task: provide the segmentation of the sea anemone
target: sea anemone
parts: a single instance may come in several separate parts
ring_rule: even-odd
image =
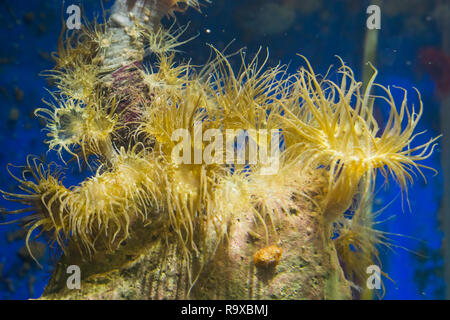
[[[189,24],[184,27],[181,27],[174,29],[174,24],[167,29],[160,27],[155,31],[151,30],[144,26],[141,26],[140,32],[146,41],[145,49],[154,54],[159,55],[165,55],[173,53],[178,51],[176,48],[194,39],[196,36],[183,41],[179,41],[179,38],[182,36],[189,26]]]
[[[21,168],[21,177],[16,176],[8,167],[9,174],[19,183],[19,188],[25,193],[12,193],[0,190],[0,192],[7,201],[18,202],[26,206],[24,209],[5,211],[6,214],[19,214],[31,212],[31,214],[16,221],[24,222],[28,230],[26,241],[26,245],[32,258],[39,264],[32,254],[29,245],[29,241],[32,234],[37,228],[41,233],[51,234],[50,239],[57,242],[60,246],[64,246],[68,235],[68,224],[67,217],[62,214],[60,203],[70,192],[62,183],[62,171],[60,167],[53,163],[45,167],[41,160],[33,156],[27,156],[27,165]],[[15,222],[11,220],[9,223]]]
[[[101,165],[94,176],[84,181],[78,186],[72,188],[70,192],[61,203],[61,210],[67,212],[68,218],[68,226],[73,239],[84,246],[89,251],[101,249],[115,250],[129,235],[130,226],[137,221],[148,222],[150,218],[150,210],[156,209],[152,212],[156,213],[158,192],[157,191],[157,177],[153,174],[157,161],[151,161],[142,152],[138,152],[136,147],[128,151],[121,147],[112,163],[112,169],[104,171]]]
[[[352,282],[356,291],[361,297],[366,298],[373,294],[366,288],[367,274],[367,268],[373,265],[376,265],[381,268],[382,266],[379,250],[383,247],[391,250],[396,247],[404,248],[395,244],[390,236],[402,236],[380,230],[378,226],[385,221],[379,220],[379,216],[389,205],[375,212],[373,210],[373,196],[371,195],[363,199],[357,209],[346,216],[339,219],[334,225],[334,231],[335,237],[333,241],[335,245],[342,268],[347,279]],[[388,275],[380,269],[382,276],[392,281]],[[380,278],[382,293],[383,295],[385,288],[382,279]]]
[[[330,222],[341,216],[350,206],[357,193],[368,193],[373,186],[378,170],[386,179],[390,173],[406,194],[408,181],[412,182],[413,168],[423,176],[420,168],[433,169],[417,162],[429,157],[434,150],[436,137],[419,146],[411,147],[411,144],[416,136],[415,129],[423,111],[423,106],[419,96],[420,105],[418,113],[414,108],[410,111],[407,105],[406,90],[401,105],[398,109],[389,88],[374,84],[375,72],[364,94],[360,94],[362,84],[355,80],[351,69],[343,64],[339,71],[342,77],[340,85],[328,80],[319,81],[306,59],[309,69],[302,69],[294,77],[295,81],[292,88],[292,102],[284,107],[286,114],[280,117],[285,139],[287,152],[295,157],[304,166],[315,168],[326,167],[328,172],[329,188],[326,203],[325,215]],[[381,88],[387,96],[381,98],[390,105],[389,119],[382,133],[373,114],[373,105],[375,97],[369,96],[373,86]]]
[[[363,270],[356,265],[360,260],[365,265],[377,258],[377,247],[383,239],[370,222],[371,215],[365,201],[371,194],[378,171],[386,178],[391,174],[406,194],[408,181],[412,182],[414,173],[428,167],[418,162],[431,156],[438,136],[417,147],[411,147],[423,108],[421,101],[418,111],[407,106],[406,91],[400,108],[396,104],[389,88],[374,84],[376,72],[363,93],[350,68],[341,63],[339,83],[317,77],[306,60],[308,67],[288,77],[285,65],[266,69],[268,53],[260,64],[258,55],[248,63],[241,50],[242,69],[235,73],[227,56],[213,48],[216,57],[200,69],[187,63],[175,64],[174,52],[184,28],[171,35],[159,29],[144,28],[138,24],[122,26],[119,22],[112,31],[100,26],[82,31],[82,36],[73,34],[59,45],[56,70],[50,73],[59,88],[57,94],[52,94],[53,102],[46,102],[48,108],[38,108],[35,113],[45,119],[49,149],[57,152],[62,159],[63,150],[79,160],[81,155],[88,164],[91,156],[96,158],[94,174],[77,185],[67,188],[61,183],[61,171],[30,158],[21,179],[15,177],[25,194],[2,193],[7,199],[25,204],[28,208],[8,212],[14,214],[30,212],[27,243],[33,231],[40,228],[62,247],[71,242],[87,255],[100,251],[114,251],[127,239],[132,237],[133,227],[139,223],[147,227],[158,221],[157,235],[168,244],[175,240],[186,266],[191,287],[207,262],[240,219],[245,217],[249,229],[264,229],[266,247],[275,241],[281,224],[302,214],[304,207],[312,207],[320,226],[324,220],[330,240],[336,234],[335,244],[348,278],[359,284]],[[281,140],[271,144],[277,171],[268,174],[263,156],[253,162],[245,156],[251,144],[264,154],[272,130],[281,136]],[[390,108],[390,117],[382,131],[372,113],[375,97],[369,94],[374,87],[380,87]],[[143,38],[147,38],[149,49],[156,54],[157,64],[146,69],[122,48],[140,41],[133,54],[141,54],[145,46]],[[182,3],[199,9],[198,0],[166,0],[157,2],[169,13],[183,9]],[[281,257],[281,249],[274,247],[268,258],[256,259],[274,267]],[[228,138],[228,130],[241,130],[246,137],[241,145],[236,135],[230,142],[217,138],[223,133]],[[109,32],[125,41],[114,47]],[[238,151],[245,155],[242,164],[233,157]],[[119,15],[114,18],[130,22],[133,18]],[[202,156],[206,154],[216,161],[205,162]],[[349,208],[355,213],[350,218],[344,214]],[[203,135],[209,128],[218,135]],[[193,273],[194,260],[200,267]],[[351,245],[358,250],[349,251]]]
[[[80,146],[82,154],[87,163],[89,154],[101,156],[109,161],[113,156],[114,152],[111,141],[111,137],[118,128],[118,118],[115,109],[116,105],[114,100],[109,101],[101,97],[97,97],[96,101],[92,101],[88,104],[72,98],[66,99],[57,97],[52,94],[54,102],[44,102],[51,108],[40,108],[36,109],[35,114],[44,119],[47,123],[46,127],[48,140],[44,141],[49,144],[49,150],[56,150],[62,160],[62,150],[79,159],[79,155],[74,152],[74,148]]]
[[[149,91],[156,96],[160,94],[168,93],[176,95],[177,91],[183,89],[190,80],[189,75],[190,66],[186,64],[175,64],[173,53],[169,56],[163,55],[157,55],[157,62],[148,68],[143,73],[143,81],[148,87]]]
[[[241,57],[242,63],[239,72],[235,73],[228,59],[216,49],[213,49],[217,55],[217,59],[211,63],[210,70],[211,70],[209,79],[210,87],[213,91],[211,95],[215,100],[215,104],[218,106],[216,119],[224,123],[226,129],[256,130],[273,128],[280,129],[280,127],[274,127],[272,120],[275,114],[279,114],[282,108],[281,107],[287,96],[289,87],[284,77],[286,73],[286,69],[281,65],[265,70],[265,66],[269,57],[268,53],[261,64],[259,60],[259,52],[249,63],[245,61],[245,55],[241,52]]]

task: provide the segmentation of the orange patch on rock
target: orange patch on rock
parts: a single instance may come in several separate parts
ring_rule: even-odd
[[[278,264],[281,258],[282,253],[282,249],[279,247],[275,245],[271,245],[271,246],[264,248],[261,249],[256,252],[254,256],[254,262],[257,267],[265,268],[274,267]]]

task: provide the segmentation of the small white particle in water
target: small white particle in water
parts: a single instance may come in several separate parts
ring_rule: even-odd
[[[211,30],[209,29],[207,29],[205,30],[207,34],[210,34],[211,32]]]

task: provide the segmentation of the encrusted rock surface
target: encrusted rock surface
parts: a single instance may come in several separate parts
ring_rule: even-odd
[[[258,250],[268,246],[263,236],[263,228],[252,220],[251,215],[241,217],[230,228],[229,235],[200,271],[200,259],[192,259],[191,267],[193,276],[200,275],[188,295],[189,284],[185,261],[172,238],[166,242],[157,237],[157,227],[151,228],[140,227],[133,231],[133,235],[120,249],[113,253],[98,253],[90,259],[82,258],[75,249],[69,247],[68,252],[60,261],[41,299],[351,299],[350,285],[345,279],[332,242],[325,230],[320,214],[311,205],[301,212],[296,212],[277,223],[276,232],[272,232],[268,242],[282,248],[281,258],[277,266],[261,267],[255,266],[253,257]],[[68,265],[80,265],[82,280],[80,289],[68,289],[66,283],[69,276],[66,272]]]

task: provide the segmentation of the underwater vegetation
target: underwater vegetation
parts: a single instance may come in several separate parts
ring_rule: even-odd
[[[87,260],[101,252],[115,253],[140,228],[150,228],[164,244],[177,246],[185,264],[189,285],[194,286],[203,266],[212,258],[220,246],[230,241],[230,231],[249,216],[264,231],[253,234],[265,244],[261,251],[253,252],[255,266],[275,268],[285,253],[278,230],[285,222],[292,223],[311,205],[321,228],[336,251],[346,280],[358,291],[363,291],[367,266],[378,263],[379,245],[389,245],[386,235],[376,229],[376,214],[370,208],[377,176],[395,180],[402,192],[404,202],[408,203],[408,186],[419,175],[426,179],[422,169],[432,169],[420,163],[433,153],[438,136],[422,144],[415,143],[417,125],[423,112],[423,105],[415,106],[408,104],[407,90],[375,84],[376,72],[363,92],[363,84],[355,79],[352,69],[340,60],[337,81],[316,74],[306,58],[302,57],[307,65],[288,75],[286,66],[268,67],[266,63],[268,55],[260,53],[249,61],[243,51],[236,53],[241,59],[240,70],[234,70],[230,62],[232,56],[211,47],[211,58],[203,67],[176,60],[176,54],[184,28],[164,30],[157,21],[164,15],[201,6],[197,1],[156,1],[136,2],[136,10],[120,15],[116,11],[102,24],[85,22],[80,31],[62,32],[55,57],[55,68],[43,73],[57,85],[44,106],[35,110],[35,115],[45,120],[48,149],[58,154],[62,164],[48,163],[30,155],[22,168],[7,168],[21,192],[0,191],[5,199],[23,204],[24,208],[3,212],[9,216],[27,214],[18,218],[28,229],[26,244],[35,235],[45,234],[50,240],[50,246],[58,246],[66,254],[75,249]],[[271,146],[278,149],[278,171],[267,175],[264,160],[226,163],[230,150],[218,136],[230,130],[279,132],[283,143]],[[251,145],[263,152],[270,137],[248,134],[244,144],[232,143],[232,153],[249,151]],[[64,170],[70,165],[91,170],[92,175],[77,185],[64,185]],[[373,115],[373,106],[377,99],[387,103],[390,109],[388,120],[382,128]],[[178,132],[181,128],[192,134],[183,140],[189,147],[180,149]],[[203,131],[213,130],[217,135],[195,139],[199,123]],[[198,152],[214,157],[214,162],[195,161]],[[391,90],[404,90],[403,101],[395,101]],[[181,151],[185,162],[175,162],[173,156]],[[155,61],[146,65],[144,57],[150,57]],[[373,95],[376,87],[383,95]]]

